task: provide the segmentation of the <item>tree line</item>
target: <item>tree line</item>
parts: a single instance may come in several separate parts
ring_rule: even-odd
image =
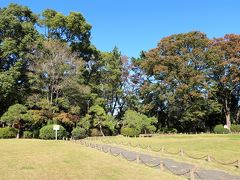
[[[35,14],[27,7],[15,4],[11,4],[0,9],[0,127],[11,126],[17,128],[19,136],[24,131],[38,132],[41,128],[48,124],[60,124],[70,133],[74,128],[79,127],[85,129],[88,134],[95,131],[101,135],[110,135],[119,134],[122,130],[126,132],[132,129],[137,129],[139,133],[151,133],[174,129],[180,132],[203,132],[212,131],[216,124],[226,124],[229,129],[232,123],[238,124],[240,113],[240,36],[235,34],[228,34],[221,38],[210,39],[203,33],[198,31],[173,35],[161,39],[156,48],[146,51],[142,51],[138,58],[129,58],[121,54],[116,46],[111,52],[103,52],[97,49],[91,42],[91,26],[79,12],[70,12],[67,16],[51,9],[46,9],[39,15]]]

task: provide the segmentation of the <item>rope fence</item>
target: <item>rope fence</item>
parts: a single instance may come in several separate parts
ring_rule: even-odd
[[[137,147],[143,149],[145,149],[156,152],[160,152],[172,155],[176,155],[185,156],[192,159],[199,160],[204,160],[208,162],[214,162],[223,165],[232,165],[238,168],[240,168],[240,160],[236,160],[231,162],[225,162],[217,160],[215,157],[209,155],[205,155],[198,157],[191,155],[182,149],[176,152],[172,152],[163,147],[162,147],[158,149],[153,148],[151,145],[147,145],[135,144],[135,145],[130,142],[126,142],[126,143],[122,141],[121,142],[115,141],[111,141],[110,139],[94,138],[96,139],[90,138],[87,139],[90,140],[100,141],[104,143],[111,144],[115,144],[120,145],[127,146],[135,148]]]
[[[113,152],[112,148],[111,147],[107,147],[107,150],[103,148],[103,145],[99,144],[87,143],[86,141],[82,140],[77,141],[75,140],[70,141],[77,144],[80,144],[87,147],[94,148],[105,153],[108,153],[116,157],[121,157],[130,162],[132,162],[136,161],[136,163],[140,164],[140,163],[148,167],[154,168],[158,168],[162,171],[164,171],[166,170],[174,175],[178,176],[182,176],[186,177],[191,180],[195,180],[195,175],[199,178],[197,179],[202,179],[197,172],[196,168],[194,168],[190,169],[185,172],[178,173],[173,170],[169,167],[162,161],[153,163],[153,160],[147,162],[142,159],[139,154],[136,154],[134,158],[131,159],[125,155],[123,151],[117,152]],[[153,159],[156,160],[158,159]],[[99,148],[100,146],[100,150]]]

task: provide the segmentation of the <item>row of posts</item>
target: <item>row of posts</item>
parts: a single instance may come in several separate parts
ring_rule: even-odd
[[[191,169],[189,173],[190,173],[190,180],[195,180],[195,176],[196,168],[192,168],[194,169]],[[159,169],[162,171],[164,171],[164,164],[162,160],[161,160],[159,164]],[[139,164],[141,163],[140,156],[138,153],[136,156],[136,163]],[[107,153],[112,154],[111,149],[109,146],[107,149]],[[94,148],[97,149],[97,144],[94,144]],[[103,147],[101,144],[100,149],[102,151],[103,151]],[[91,147],[91,145],[89,142],[88,146]],[[119,155],[122,156],[122,154],[120,151]],[[87,145],[87,142],[85,142],[85,145]]]

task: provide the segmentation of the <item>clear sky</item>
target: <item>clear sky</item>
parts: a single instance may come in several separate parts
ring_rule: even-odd
[[[29,6],[36,14],[47,8],[54,9],[67,15],[71,11],[77,11],[81,12],[92,27],[92,43],[99,49],[103,51],[110,51],[116,45],[124,55],[137,57],[141,50],[148,50],[155,47],[161,38],[176,33],[180,33],[198,30],[206,33],[210,38],[215,37],[220,37],[228,33],[240,33],[240,0],[0,0],[0,7],[6,6],[11,2]]]

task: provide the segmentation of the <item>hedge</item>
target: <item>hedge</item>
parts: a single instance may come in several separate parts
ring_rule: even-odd
[[[86,137],[86,130],[84,128],[80,128],[76,127],[78,128],[74,128],[71,133],[72,134],[72,138],[75,139],[82,139]]]
[[[130,128],[126,127],[121,129],[121,133],[123,136],[127,136],[132,137],[139,136],[140,132],[140,130],[134,128]]]
[[[223,128],[225,127],[221,124],[217,125],[214,127],[214,133],[219,134],[228,134],[229,132],[230,131],[226,128]]]
[[[0,138],[16,138],[17,134],[17,129],[10,127],[6,127],[4,128],[0,128]]]
[[[39,138],[44,139],[55,139],[55,130],[53,130],[53,125],[47,125],[43,127],[40,130]],[[62,138],[67,136],[67,134],[66,129],[62,126],[60,126],[60,128],[57,133],[57,138],[60,139],[64,139]]]

